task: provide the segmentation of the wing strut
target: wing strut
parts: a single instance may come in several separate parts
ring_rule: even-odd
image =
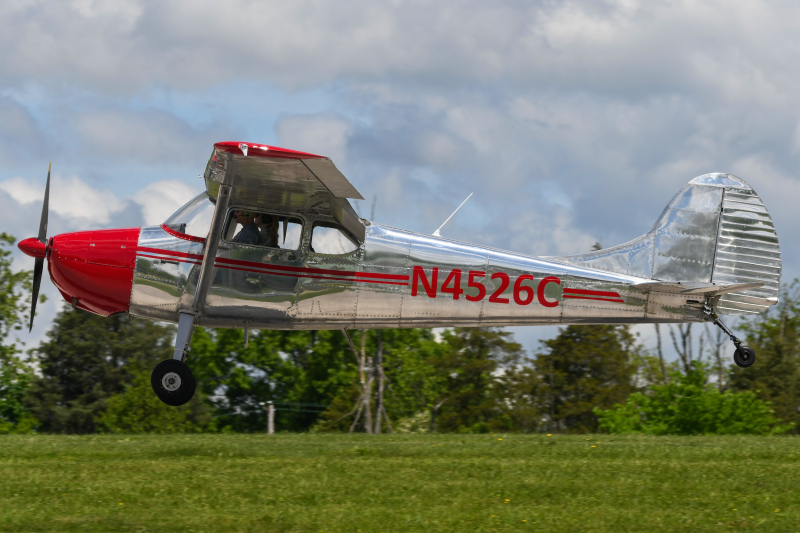
[[[203,314],[208,291],[213,279],[215,258],[217,254],[218,246],[222,233],[232,188],[230,183],[233,172],[233,157],[226,153],[227,159],[227,164],[216,200],[214,215],[210,231],[205,243],[203,260],[191,309],[180,313],[178,331],[173,358],[184,362],[192,335],[196,318]]]
[[[206,241],[202,266],[200,272],[192,308],[193,314],[198,315],[203,314],[207,294],[213,278],[214,263],[217,253],[219,241],[221,237],[230,198],[231,187],[227,182],[220,185],[215,208],[213,221],[209,235]],[[228,176],[233,173],[229,171],[225,173],[225,181],[228,181]]]

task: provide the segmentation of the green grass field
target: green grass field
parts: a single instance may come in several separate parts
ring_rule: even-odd
[[[645,531],[800,531],[800,437],[667,437],[475,435],[290,435],[56,436],[0,436],[0,531],[154,531],[235,532],[526,531],[554,532]]]

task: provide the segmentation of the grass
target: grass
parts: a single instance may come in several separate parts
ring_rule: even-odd
[[[60,436],[0,436],[0,531],[29,532],[47,531],[318,532],[444,531],[449,532],[496,531],[554,532],[701,531],[800,531],[800,437],[685,437],[521,435],[413,435],[393,436],[288,434],[284,435]]]

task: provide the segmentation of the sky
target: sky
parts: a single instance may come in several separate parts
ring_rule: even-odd
[[[233,140],[268,144],[329,156],[367,200],[355,204],[361,216],[369,216],[375,201],[374,221],[430,234],[472,191],[474,195],[442,231],[443,236],[528,254],[561,255],[622,243],[648,231],[673,194],[692,178],[710,172],[729,172],[746,180],[760,194],[773,217],[781,241],[785,282],[798,276],[800,124],[800,4],[781,0],[693,1],[373,1],[359,0],[278,2],[183,0],[75,0],[71,1],[6,0],[0,4],[0,202],[0,229],[20,239],[36,235],[48,162],[54,163],[49,235],[84,229],[158,224],[204,187],[200,179],[214,142]],[[21,339],[33,346],[42,339],[60,305],[54,286],[45,279],[42,291],[51,298],[40,309],[33,332]],[[516,337],[532,353],[556,328],[512,328]],[[32,260],[16,253],[16,267],[31,268]],[[652,345],[652,326],[636,328]]]

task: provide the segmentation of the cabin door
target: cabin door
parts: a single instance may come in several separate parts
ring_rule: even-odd
[[[210,325],[228,326],[240,326],[245,322],[254,328],[290,329],[296,313],[296,291],[301,262],[300,251],[304,221],[299,217],[276,213],[255,212],[234,207],[230,212],[217,253],[214,278],[206,300],[205,316]]]

